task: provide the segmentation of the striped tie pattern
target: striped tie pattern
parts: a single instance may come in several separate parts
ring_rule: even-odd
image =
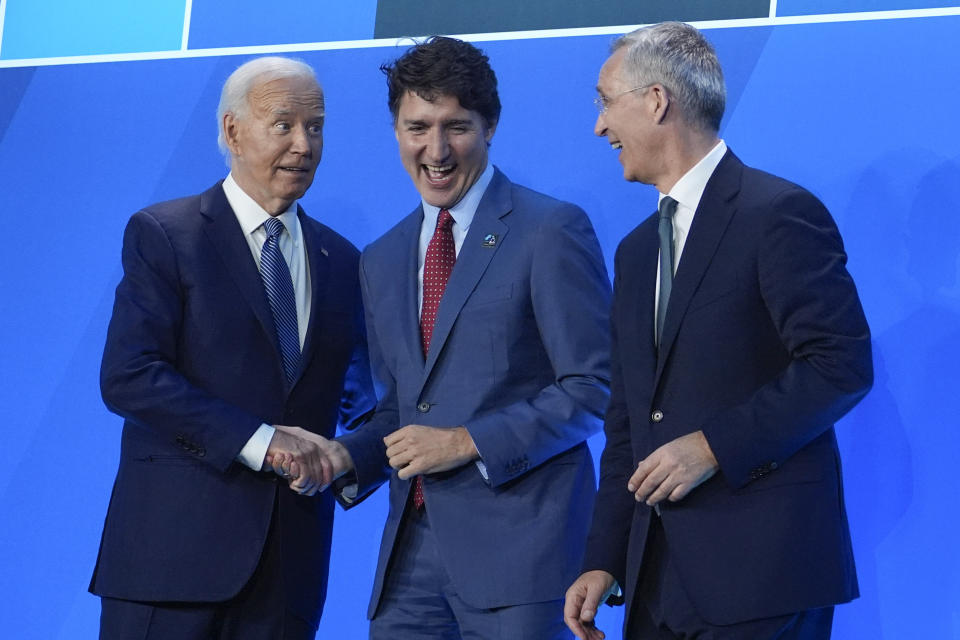
[[[261,250],[260,269],[270,307],[272,312],[287,384],[292,384],[298,372],[301,357],[295,297],[290,272],[279,245],[279,238],[285,227],[279,219],[272,217],[263,223],[267,238]]]
[[[673,270],[674,260],[673,231],[672,219],[679,203],[674,199],[666,195],[660,202],[658,210],[658,232],[660,243],[660,285],[656,321],[656,344],[659,346],[672,287],[674,274]]]
[[[444,209],[439,212],[435,231],[427,247],[424,263],[423,288],[423,296],[420,319],[422,347],[425,357],[429,351],[438,308],[456,260],[455,244],[452,232],[453,219],[448,210]],[[413,504],[418,509],[423,507],[424,501],[422,476],[415,476],[413,487]]]

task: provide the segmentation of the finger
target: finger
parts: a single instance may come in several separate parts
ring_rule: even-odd
[[[637,489],[635,493],[636,500],[639,502],[649,501],[650,497],[663,483],[669,474],[668,468],[664,465],[659,465],[651,471]]]
[[[410,463],[397,470],[399,479],[407,480],[424,473],[424,466],[418,459],[413,459]]]
[[[651,456],[638,463],[637,468],[628,481],[627,488],[629,492],[636,492],[648,475],[657,465],[655,461],[651,460]]]
[[[580,614],[583,602],[583,596],[579,593],[572,593],[568,591],[566,598],[564,609],[564,620],[569,629],[581,640],[585,639],[587,632],[584,628],[580,620]]]
[[[666,499],[678,485],[677,480],[672,476],[667,476],[655,490],[651,492],[645,501],[649,506],[653,506]]]
[[[410,464],[415,457],[413,452],[407,451],[403,451],[392,455],[388,455],[388,462],[392,468],[400,470]]]
[[[386,446],[389,447],[401,441],[405,437],[406,433],[404,427],[386,436],[383,440]]]
[[[684,483],[680,483],[674,488],[669,495],[668,499],[672,502],[677,502],[686,497],[692,489],[692,485]]]

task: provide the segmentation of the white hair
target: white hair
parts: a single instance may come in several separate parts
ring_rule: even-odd
[[[626,49],[624,71],[633,83],[639,86],[657,83],[663,84],[681,106],[681,113],[687,121],[705,131],[717,132],[724,112],[726,94],[723,74],[714,49],[696,28],[682,22],[665,22],[635,30],[613,41],[612,50]]]
[[[255,85],[283,78],[303,78],[312,80],[319,85],[313,68],[301,60],[277,56],[266,56],[251,60],[238,67],[228,78],[223,86],[217,110],[218,145],[229,167],[231,158],[224,129],[224,115],[230,113],[240,120],[248,114],[249,106],[248,95]]]

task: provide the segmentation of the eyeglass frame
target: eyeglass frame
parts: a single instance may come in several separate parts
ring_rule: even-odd
[[[600,115],[605,114],[614,100],[626,94],[645,89],[647,89],[657,84],[655,82],[622,91],[611,97],[607,97],[600,94],[593,99],[593,102],[597,109]]]

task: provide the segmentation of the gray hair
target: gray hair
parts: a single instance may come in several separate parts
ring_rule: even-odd
[[[277,56],[266,56],[251,60],[238,67],[228,78],[223,86],[217,110],[218,134],[218,146],[230,167],[230,152],[226,142],[223,120],[226,113],[231,113],[239,120],[248,114],[249,106],[248,95],[255,85],[283,78],[303,78],[312,80],[319,85],[313,68],[302,60]]]
[[[623,72],[637,86],[659,83],[665,87],[679,105],[682,117],[690,124],[708,132],[716,133],[719,129],[725,106],[725,87],[722,70],[714,49],[696,28],[681,22],[665,22],[635,30],[616,39],[611,46],[612,52],[625,48]]]

